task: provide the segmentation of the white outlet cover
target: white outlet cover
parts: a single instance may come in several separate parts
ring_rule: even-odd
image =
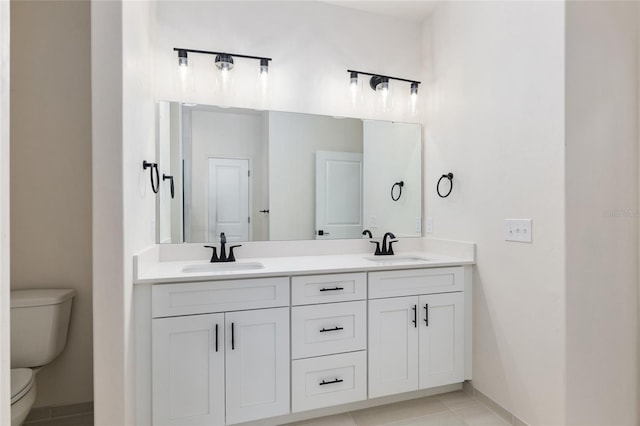
[[[528,243],[532,243],[532,219],[504,219],[504,239],[507,241],[521,242]]]
[[[427,235],[428,234],[432,234],[433,232],[433,218],[431,217],[426,217],[425,226]]]

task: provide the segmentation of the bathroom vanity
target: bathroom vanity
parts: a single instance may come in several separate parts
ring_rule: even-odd
[[[293,421],[459,389],[463,381],[471,378],[471,268],[474,261],[472,248],[469,256],[457,257],[424,252],[403,252],[393,256],[375,256],[359,253],[340,255],[273,257],[244,259],[232,264],[209,264],[201,260],[158,260],[160,255],[149,253],[136,257],[135,278],[137,425],[170,425],[283,424]]]

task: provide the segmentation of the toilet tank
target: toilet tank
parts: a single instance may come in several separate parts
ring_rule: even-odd
[[[24,367],[31,368],[48,364],[62,352],[66,344],[72,301],[76,291],[72,289],[35,289],[33,290],[25,290],[11,291],[10,309],[11,321],[11,368],[19,368]]]

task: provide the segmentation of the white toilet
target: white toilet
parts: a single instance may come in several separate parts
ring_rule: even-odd
[[[59,355],[65,348],[72,302],[75,293],[73,289],[12,290],[10,303],[11,309],[11,426],[19,426],[24,422],[35,400],[36,390],[36,374],[39,368],[49,363]]]

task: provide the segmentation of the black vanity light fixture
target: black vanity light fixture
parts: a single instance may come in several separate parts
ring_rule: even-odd
[[[215,56],[214,62],[217,69],[221,71],[230,71],[234,65],[234,58],[254,59],[260,61],[260,75],[268,75],[269,63],[272,59],[271,58],[254,56],[231,53],[201,50],[182,48],[174,48],[174,51],[177,51],[178,55],[178,65],[181,67],[188,67],[188,54],[190,53],[211,55]]]
[[[418,91],[418,87],[421,82],[414,80],[407,79],[360,71],[354,70],[346,70],[350,75],[350,83],[352,87],[356,87],[358,84],[358,75],[360,74],[370,76],[369,85],[375,91],[381,91],[383,92],[388,91],[389,85],[389,80],[396,80],[410,83],[410,95],[414,97],[417,96]]]

